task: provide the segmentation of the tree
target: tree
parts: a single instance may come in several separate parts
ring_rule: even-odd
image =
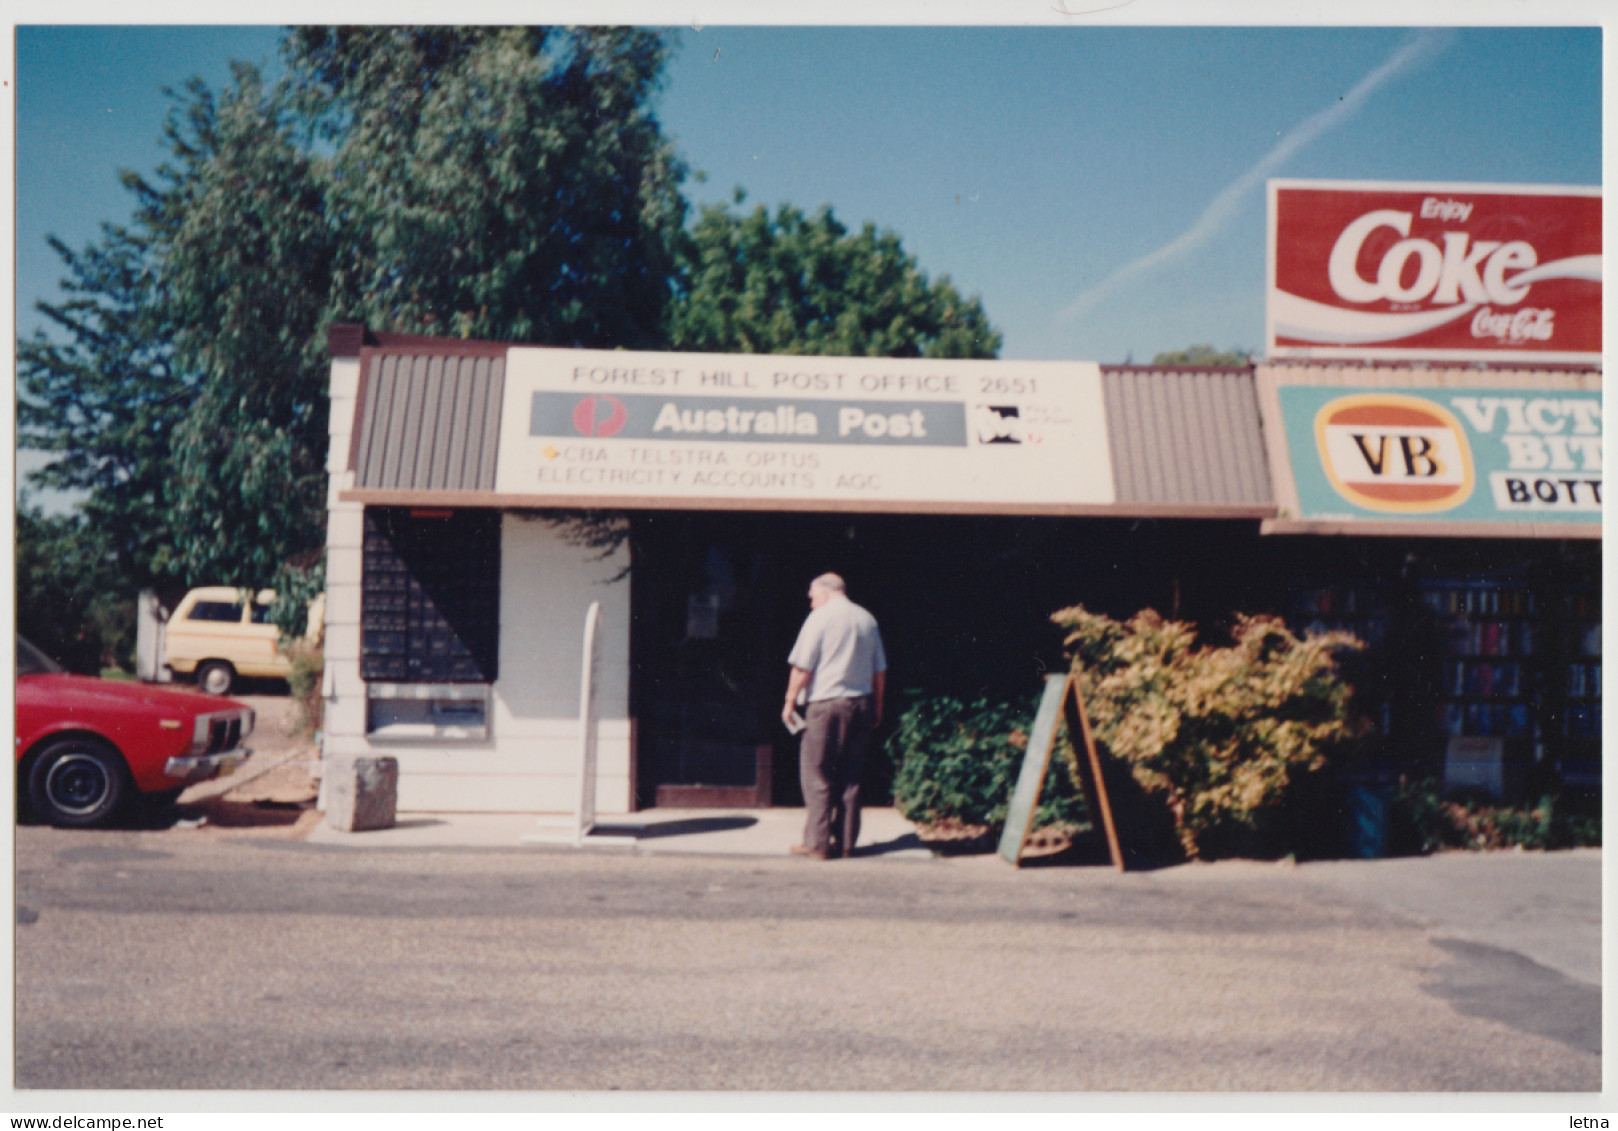
[[[83,516],[46,516],[36,507],[24,504],[16,514],[16,559],[17,631],[68,669],[90,675],[133,651],[134,603],[123,600],[119,566],[111,535]]]
[[[166,524],[174,539],[177,570],[188,582],[264,586],[289,558],[324,543],[327,366],[320,331],[328,317],[335,236],[326,220],[324,165],[298,148],[281,98],[264,88],[256,69],[237,64],[232,87],[218,100],[197,80],[167,123],[166,136],[177,162],[159,168],[157,185],[131,178],[140,203],[136,218],[157,251],[158,311],[175,368],[186,375],[193,391],[185,414],[168,435]]]
[[[35,483],[87,489],[86,524],[110,536],[126,597],[152,581],[306,589],[318,581],[323,529],[327,404],[323,330],[330,321],[357,319],[392,330],[574,345],[659,345],[684,206],[677,190],[683,173],[648,107],[668,51],[660,35],[633,29],[316,29],[294,32],[285,43],[288,81],[268,88],[252,67],[235,66],[231,86],[217,96],[197,80],[178,91],[163,136],[172,157],[151,179],[122,174],[137,201],[134,220],[79,253],[52,242],[68,269],[66,302],[43,307],[55,330],[20,345],[22,443],[58,454]]]
[[[744,216],[718,205],[705,208],[682,246],[678,296],[671,312],[669,338],[672,348],[691,351],[863,356],[984,358],[995,356],[1003,339],[990,325],[978,298],[963,299],[946,276],[930,282],[894,234],[868,224],[852,235],[827,207],[807,218],[801,210],[783,204],[772,217],[761,205]]]
[[[810,220],[792,208],[742,218],[711,208],[687,234],[682,166],[650,108],[671,48],[664,34],[633,28],[296,28],[282,44],[288,77],[272,86],[243,64],[218,96],[195,79],[176,93],[163,138],[172,156],[151,179],[122,174],[137,203],[132,222],[78,253],[52,242],[68,268],[67,301],[43,307],[55,330],[20,346],[22,444],[58,454],[35,483],[89,490],[83,526],[107,544],[124,600],[146,583],[272,585],[286,598],[320,586],[327,441],[325,326],[351,320],[394,331],[573,346],[991,357],[1001,342],[976,300],[964,301],[945,278],[931,283],[890,232],[849,234],[826,209]],[[623,527],[609,516],[568,527],[587,542]],[[296,597],[282,602],[289,624],[302,609]]]
[[[128,229],[106,225],[101,242],[75,254],[54,238],[51,243],[69,272],[60,285],[68,297],[60,304],[41,304],[40,309],[57,330],[55,337],[42,331],[19,344],[18,367],[22,394],[17,403],[20,446],[53,453],[54,460],[30,476],[34,486],[89,492],[80,510],[85,526],[95,529],[119,567],[115,590],[131,600],[139,588],[170,576],[176,567],[166,529],[165,491],[170,436],[186,413],[195,385],[174,372],[157,310],[157,284],[149,239]],[[24,521],[20,512],[17,533],[20,553],[56,528]]]
[[[1208,345],[1195,345],[1185,349],[1158,353],[1152,360],[1152,365],[1173,366],[1229,367],[1246,367],[1251,361],[1251,352],[1237,348],[1221,352]]]
[[[395,330],[543,344],[640,348],[658,347],[685,204],[678,190],[685,173],[649,108],[670,49],[662,35],[636,28],[306,28],[293,31],[285,53],[306,119],[336,147],[329,200],[333,222],[345,238],[333,289],[346,316]]]

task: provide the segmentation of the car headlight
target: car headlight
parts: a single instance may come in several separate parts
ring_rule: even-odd
[[[253,730],[254,712],[249,710],[209,713],[196,717],[190,751],[192,755],[218,753],[234,749]]]

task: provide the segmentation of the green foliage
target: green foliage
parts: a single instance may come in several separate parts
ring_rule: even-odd
[[[1533,806],[1526,807],[1483,804],[1476,799],[1460,800],[1443,799],[1435,779],[1404,781],[1395,792],[1390,817],[1390,848],[1396,853],[1427,853],[1446,848],[1492,849],[1520,847],[1541,850],[1600,845],[1602,841],[1600,818],[1578,812],[1554,792],[1544,793]]]
[[[299,639],[289,649],[291,664],[288,676],[289,691],[297,706],[298,718],[296,733],[310,737],[322,729],[324,700],[322,694],[324,667],[323,638],[312,640]]]
[[[335,146],[327,207],[344,240],[333,282],[335,305],[347,318],[394,330],[541,344],[639,348],[658,347],[686,205],[678,190],[685,173],[649,107],[670,51],[665,36],[638,28],[452,27],[313,27],[293,30],[284,53],[304,116]]]
[[[171,432],[185,418],[195,385],[172,370],[157,307],[158,287],[150,238],[107,225],[101,243],[76,254],[54,238],[49,241],[68,271],[59,284],[67,296],[61,304],[40,304],[53,330],[18,343],[18,446],[51,453],[52,462],[29,476],[33,486],[89,493],[81,508],[84,538],[93,530],[99,553],[112,555],[119,564],[113,588],[131,601],[141,587],[172,575],[175,568],[164,503]],[[25,528],[19,515],[18,546],[53,535],[37,523]],[[42,552],[36,559],[40,568],[64,568],[72,554],[56,558]],[[56,584],[72,587],[81,579],[65,575]]]
[[[222,584],[293,591],[323,542],[327,432],[325,326],[335,320],[360,320],[390,330],[557,344],[659,346],[686,206],[677,191],[683,172],[648,108],[669,50],[662,35],[636,29],[390,28],[295,30],[284,44],[288,80],[269,87],[254,68],[239,64],[221,94],[195,80],[176,93],[164,136],[170,159],[150,178],[122,174],[137,204],[132,222],[78,253],[51,242],[67,267],[64,302],[42,308],[53,330],[19,346],[21,444],[57,457],[33,479],[38,485],[89,491],[82,514],[119,561],[118,590],[130,597],[144,585]]]
[[[1126,763],[1140,789],[1161,801],[1172,814],[1182,850],[1189,856],[1276,855],[1291,849],[1286,807],[1334,752],[1345,750],[1366,728],[1349,714],[1350,688],[1340,679],[1333,656],[1339,649],[1363,647],[1350,633],[1332,633],[1296,638],[1278,618],[1237,616],[1228,647],[1198,647],[1195,627],[1145,610],[1124,624],[1080,607],[1061,610],[1051,618],[1068,632],[1067,643],[1097,741]]]
[[[325,591],[326,571],[324,553],[314,552],[283,564],[275,573],[271,587],[276,591],[276,599],[270,610],[269,620],[276,625],[283,642],[300,640],[308,630],[308,615],[311,603]]]
[[[79,252],[52,241],[66,268],[64,302],[42,306],[51,330],[19,345],[19,443],[54,455],[34,484],[89,492],[83,522],[118,567],[112,591],[132,601],[138,589],[222,584],[289,594],[277,616],[297,619],[323,538],[328,415],[324,331],[333,321],[359,321],[383,330],[552,345],[990,357],[1000,344],[976,300],[964,302],[945,279],[931,284],[890,233],[847,234],[827,210],[810,219],[784,207],[774,220],[711,210],[687,233],[684,171],[651,108],[672,47],[664,33],[635,28],[407,27],[294,28],[282,44],[287,78],[273,85],[243,64],[220,93],[195,80],[176,92],[163,137],[170,157],[151,178],[121,174],[136,203],[132,221]],[[607,553],[623,541],[623,521],[605,513],[565,523],[566,534]]]
[[[827,207],[810,216],[785,204],[772,216],[761,206],[742,216],[722,206],[705,207],[682,247],[679,295],[671,311],[669,337],[672,348],[691,351],[906,357],[989,358],[997,355],[1002,335],[991,327],[978,299],[964,300],[945,276],[931,282],[893,234],[868,224],[852,235]]]
[[[1152,360],[1152,365],[1175,366],[1230,367],[1246,367],[1251,361],[1251,351],[1236,349],[1220,351],[1209,345],[1195,345],[1185,349],[1158,353]]]
[[[978,700],[969,704],[950,697],[915,697],[907,704],[887,742],[888,753],[898,767],[894,783],[894,804],[906,819],[923,826],[950,824],[985,827],[996,837],[1004,825],[1009,802],[1022,766],[1037,703],[1019,706]],[[1035,816],[1035,827],[1083,824],[1086,819],[1083,805],[1063,759],[1053,756]]]
[[[126,591],[110,536],[79,517],[46,517],[36,508],[25,505],[16,514],[16,559],[17,631],[66,668],[82,674],[98,674],[102,668],[127,664],[134,653],[135,598]]]
[[[175,161],[160,167],[156,185],[129,178],[142,204],[136,217],[157,250],[158,307],[174,365],[194,386],[186,414],[168,436],[166,517],[182,576],[189,582],[260,587],[286,558],[323,542],[327,413],[326,364],[321,337],[336,239],[327,222],[320,164],[297,148],[293,126],[277,91],[265,89],[256,69],[238,63],[232,86],[218,100],[196,79],[167,120],[166,137]]]

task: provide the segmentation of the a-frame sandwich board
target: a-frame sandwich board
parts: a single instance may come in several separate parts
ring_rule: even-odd
[[[1126,867],[1103,770],[1076,677],[1070,674],[1048,676],[1010,804],[998,852],[1006,861],[1018,865],[1030,834],[1042,787],[1056,741],[1059,720],[1066,720],[1069,742],[1074,744],[1080,788],[1094,829],[1105,836],[1112,864],[1121,872]]]

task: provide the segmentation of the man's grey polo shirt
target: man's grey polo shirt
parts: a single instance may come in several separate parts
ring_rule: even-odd
[[[887,671],[887,664],[876,620],[870,613],[841,594],[837,594],[807,616],[788,659],[791,665],[811,673],[808,689],[808,701],[812,702],[872,694],[874,673]]]

